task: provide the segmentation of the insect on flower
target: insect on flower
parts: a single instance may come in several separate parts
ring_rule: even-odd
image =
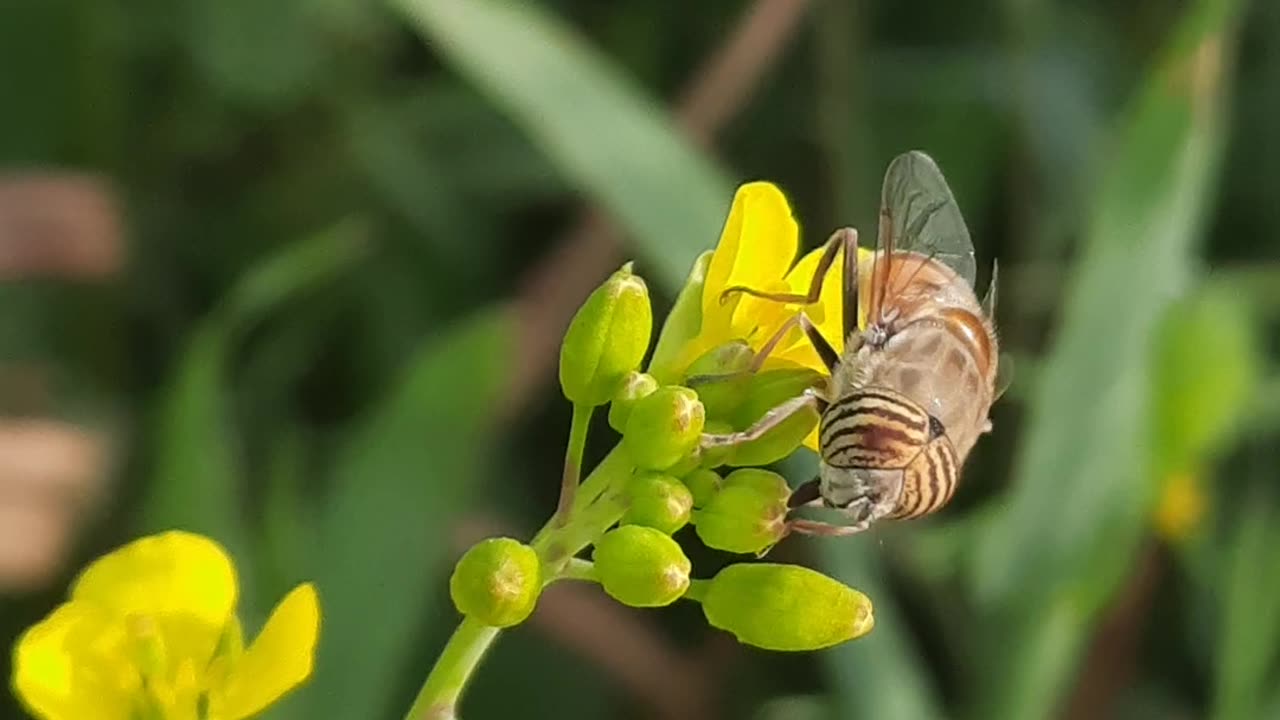
[[[990,431],[989,409],[1008,384],[1007,364],[1000,361],[994,322],[996,271],[981,303],[974,290],[976,267],[972,241],[949,187],[933,159],[916,150],[896,157],[887,169],[883,185],[877,246],[870,263],[859,263],[857,230],[845,227],[830,236],[806,295],[764,292],[742,286],[725,289],[724,297],[737,292],[776,302],[811,305],[819,300],[824,280],[839,255],[843,257],[842,331],[845,337],[843,353],[838,353],[801,310],[762,347],[755,365],[798,325],[831,373],[824,389],[814,388],[776,407],[742,432],[703,435],[704,447],[733,445],[757,439],[795,413],[812,407],[820,413],[819,434],[820,475],[794,492],[789,506],[823,506],[840,510],[849,518],[846,526],[793,518],[789,530],[814,535],[847,535],[861,532],[880,520],[918,517],[937,511],[953,497],[962,465],[980,435]]]

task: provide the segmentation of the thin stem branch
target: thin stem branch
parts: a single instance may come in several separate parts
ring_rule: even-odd
[[[703,579],[691,578],[689,587],[683,596],[683,599],[689,600],[701,603],[704,599],[709,588],[711,580]]]
[[[594,406],[587,406],[576,402],[573,407],[569,439],[564,464],[560,496],[554,519],[555,526],[564,527],[568,521],[580,480],[582,463],[590,420],[594,410]]]
[[[484,655],[501,631],[466,617],[455,631],[405,716],[405,720],[452,720],[457,703],[468,681]]]
[[[577,558],[571,558],[559,576],[562,579],[595,582],[599,581],[594,564],[590,561]]]
[[[594,568],[588,561],[575,559],[574,555],[598,538],[621,517],[625,507],[617,490],[630,478],[633,468],[625,454],[615,448],[578,487],[576,473],[573,479],[576,492],[565,505],[567,521],[563,526],[558,523],[558,517],[553,517],[529,543],[552,573],[549,583],[561,579],[593,580]],[[404,720],[453,720],[455,709],[467,682],[500,631],[466,617],[455,631],[428,676]],[[578,421],[581,414],[589,419],[590,411],[580,412],[575,409],[574,423],[583,425],[579,433],[584,439],[586,421]],[[581,452],[576,457],[580,465]]]

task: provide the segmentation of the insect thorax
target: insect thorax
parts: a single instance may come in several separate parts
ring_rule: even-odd
[[[917,321],[891,334],[879,349],[864,347],[853,360],[851,372],[844,378],[848,388],[883,388],[903,396],[941,423],[959,456],[965,457],[985,426],[992,397],[993,374],[990,370],[990,340],[986,326],[941,315]],[[983,344],[975,345],[974,336],[979,335]]]

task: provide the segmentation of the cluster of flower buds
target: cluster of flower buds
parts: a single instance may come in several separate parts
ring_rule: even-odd
[[[573,576],[597,581],[611,598],[632,607],[661,607],[684,598],[702,603],[708,622],[751,645],[774,650],[812,650],[852,639],[868,632],[873,625],[871,603],[863,594],[819,573],[799,566],[750,562],[728,566],[707,581],[692,577],[692,564],[673,535],[690,524],[703,544],[718,551],[760,557],[787,535],[789,486],[781,475],[759,468],[795,452],[815,429],[816,414],[799,413],[752,442],[717,448],[702,447],[704,433],[726,434],[746,429],[772,408],[822,380],[816,371],[801,367],[754,369],[754,351],[746,342],[734,338],[698,352],[672,333],[701,333],[687,287],[664,329],[649,372],[640,368],[651,338],[652,320],[646,285],[627,263],[592,294],[570,324],[561,352],[560,381],[564,394],[576,407],[594,408],[609,403],[608,424],[621,435],[619,450],[628,466],[606,494],[617,501],[618,513],[592,539],[590,571]],[[556,579],[556,567],[541,561],[534,547],[501,537],[478,544],[459,561],[450,586],[458,610],[490,626],[505,627],[524,621],[532,611],[542,586]],[[693,359],[676,364],[669,358],[683,353]]]

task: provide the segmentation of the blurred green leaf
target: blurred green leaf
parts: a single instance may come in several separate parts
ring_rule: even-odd
[[[872,600],[876,622],[874,630],[864,637],[828,650],[823,655],[832,686],[837,688],[835,717],[906,718],[925,720],[945,717],[936,689],[925,672],[926,666],[920,653],[907,636],[907,620],[890,592],[880,558],[873,547],[866,544],[844,544],[824,542],[819,552],[823,568],[835,578],[866,594]]]
[[[186,39],[196,65],[212,85],[232,99],[269,107],[288,104],[308,89],[308,83],[323,66],[323,44],[312,13],[305,12],[311,0],[276,0],[272,2],[258,2],[254,0],[195,0],[185,4],[189,31]],[[288,27],[290,32],[280,32],[281,27]]]
[[[798,695],[775,698],[765,701],[761,706],[752,716],[752,720],[831,720],[838,716],[833,713],[828,700],[821,696],[804,696]]]
[[[1274,687],[1272,668],[1280,639],[1280,536],[1280,519],[1266,497],[1244,504],[1243,517],[1239,520],[1227,560],[1224,585],[1220,590],[1223,607],[1220,623],[1216,677],[1212,717],[1216,720],[1249,720],[1259,717],[1267,692]]]
[[[482,483],[481,461],[492,438],[485,437],[510,356],[510,324],[505,312],[487,311],[428,343],[384,401],[341,449],[334,471],[334,484],[321,516],[316,578],[326,621],[311,697],[311,717],[381,717],[388,708],[423,622],[454,613],[445,600],[445,560],[454,554],[450,546],[450,531]]]
[[[1253,321],[1247,303],[1231,288],[1210,284],[1168,308],[1157,334],[1153,380],[1153,428],[1154,466],[1157,478],[1163,479],[1176,472],[1196,472],[1229,436],[1249,410],[1259,373]],[[1211,357],[1213,366],[1205,364]]]
[[[550,639],[545,632],[528,624],[507,630],[490,652],[463,698],[459,716],[462,720],[517,717],[530,720],[559,720],[565,718],[606,718],[617,716],[614,681],[595,659],[569,650]]]
[[[263,597],[272,601],[284,595],[297,583],[307,580],[305,569],[314,566],[313,553],[318,536],[316,522],[317,509],[314,505],[314,498],[306,492],[306,446],[300,430],[295,426],[281,431],[272,449],[267,472],[260,546],[263,560]]]
[[[1002,606],[1042,602],[1046,594],[1069,587],[1091,591],[1095,603],[1103,597],[1128,563],[1152,496],[1148,459],[1136,438],[1146,437],[1150,397],[1145,378],[1150,369],[1152,336],[1162,310],[1188,279],[1193,242],[1198,237],[1220,155],[1225,69],[1231,61],[1238,4],[1232,0],[1204,0],[1190,9],[1166,57],[1154,69],[1122,124],[1098,190],[1082,257],[1067,290],[1067,304],[1054,349],[1043,363],[1007,512],[998,517],[981,544],[976,570],[979,595],[986,602]]]
[[[822,568],[833,577],[867,595],[872,601],[876,627],[866,636],[824,651],[821,655],[835,691],[834,704],[838,711],[832,716],[843,718],[907,718],[926,720],[944,717],[941,704],[931,680],[924,672],[923,659],[905,633],[906,620],[889,590],[876,547],[854,539],[850,542],[815,542]],[[802,450],[780,464],[788,478],[811,478],[817,473],[816,455]]]
[[[1233,58],[1239,4],[1233,0],[1203,0],[1188,10],[1160,62],[1155,65],[1125,118],[1097,189],[1083,253],[1066,292],[1066,306],[1054,348],[1045,359],[1036,384],[1027,434],[1008,503],[980,543],[975,567],[976,591],[1001,634],[993,640],[992,666],[972,717],[1046,717],[1052,714],[1087,639],[1092,615],[1110,598],[1128,570],[1155,500],[1155,471],[1147,444],[1136,439],[1150,437],[1151,385],[1155,334],[1161,314],[1190,278],[1193,241],[1198,237],[1221,153],[1226,72]]]
[[[659,108],[603,57],[552,16],[533,4],[483,0],[394,0],[434,47],[492,98],[581,190],[597,198],[635,239],[658,276],[674,281],[687,273],[698,253],[715,241],[732,195],[728,180],[681,136]]]
[[[224,543],[243,566],[241,573],[247,582],[252,580],[250,544],[241,499],[243,476],[239,445],[229,407],[228,366],[245,334],[270,312],[350,267],[362,254],[363,243],[358,225],[343,224],[315,237],[284,248],[249,271],[193,333],[165,393],[155,421],[156,450],[149,493],[143,502],[142,525],[148,531],[177,527],[207,534]]]

